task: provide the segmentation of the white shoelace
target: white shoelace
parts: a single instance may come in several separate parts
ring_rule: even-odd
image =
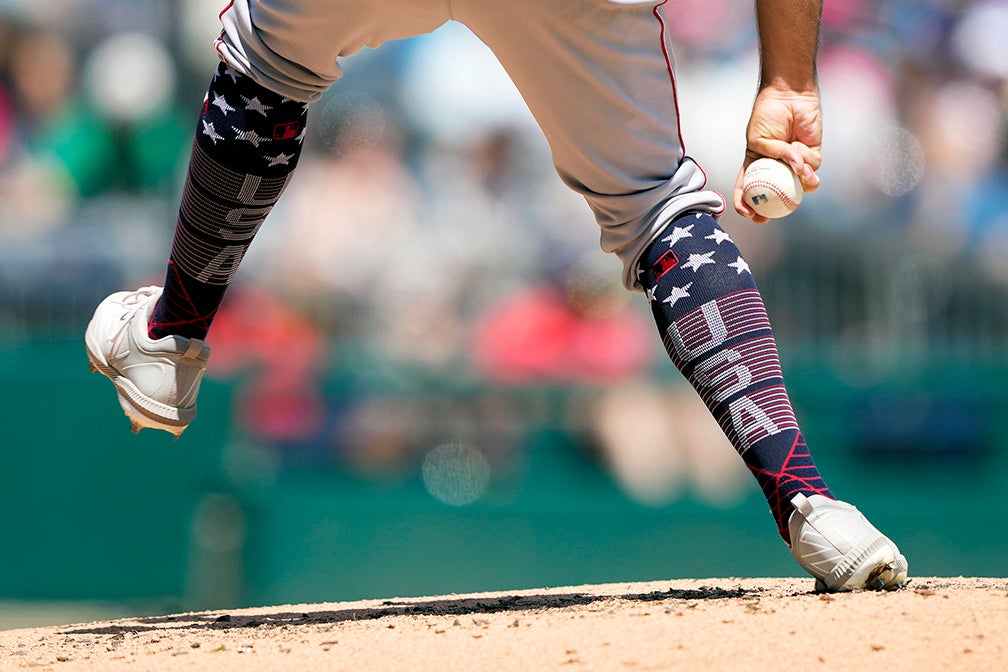
[[[121,318],[120,324],[113,334],[109,338],[109,342],[116,342],[131,322],[137,311],[142,308],[146,300],[162,288],[155,286],[147,286],[136,290],[126,295],[121,301],[122,305],[128,309],[128,313]]]

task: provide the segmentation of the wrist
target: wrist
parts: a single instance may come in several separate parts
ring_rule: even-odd
[[[774,75],[761,75],[759,86],[759,92],[767,91],[779,95],[802,97],[813,97],[818,98],[820,93],[817,79],[814,73],[810,76],[802,76],[778,74]]]
[[[818,93],[819,89],[817,74],[814,68],[810,69],[804,68],[797,69],[777,68],[766,67],[765,63],[760,72],[760,89],[770,88],[780,91],[789,91],[805,93]]]

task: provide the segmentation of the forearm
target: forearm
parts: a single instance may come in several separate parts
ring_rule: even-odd
[[[761,59],[760,79],[761,87],[771,86],[794,91],[812,91],[817,89],[816,66],[822,5],[822,0],[755,0]]]

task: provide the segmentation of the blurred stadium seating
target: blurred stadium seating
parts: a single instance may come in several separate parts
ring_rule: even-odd
[[[795,574],[756,489],[727,466],[704,476],[689,462],[704,440],[683,440],[656,483],[637,483],[617,436],[631,429],[606,409],[631,391],[683,414],[681,381],[651,336],[644,301],[619,290],[615,262],[602,256],[588,211],[554,179],[545,146],[509,83],[470,34],[456,26],[349,59],[346,78],[310,113],[311,139],[294,182],[253,246],[214,332],[215,355],[198,420],[178,444],[166,436],[131,435],[104,381],[88,376],[80,336],[94,306],[109,292],[161,281],[189,139],[214,58],[209,42],[217,31],[214,3],[155,0],[0,1],[0,384],[6,441],[0,457],[0,501],[8,515],[0,567],[0,599],[101,602],[163,610],[695,576]],[[722,222],[746,252],[771,314],[799,418],[826,479],[901,543],[915,574],[1005,576],[1008,542],[991,535],[1008,500],[1008,169],[1005,132],[1008,1],[928,2],[827,2],[821,67],[826,135],[822,188],[787,220],[756,228],[727,213]],[[676,34],[686,144],[721,192],[732,190],[755,76],[751,17],[723,2],[684,3]],[[571,330],[619,323],[625,349],[573,359],[563,340],[550,344],[518,379],[503,379],[481,354],[480,325],[532,291],[557,303],[519,304],[558,310]],[[397,273],[381,268],[377,253],[390,235],[405,241]],[[374,296],[397,297],[396,321]]]

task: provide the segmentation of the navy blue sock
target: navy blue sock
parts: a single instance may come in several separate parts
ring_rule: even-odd
[[[280,196],[300,156],[308,105],[276,94],[221,63],[211,82],[197,128],[176,226],[163,293],[148,323],[152,339],[172,334],[193,338],[204,338],[241,261],[259,227]]]
[[[736,245],[709,214],[690,212],[671,222],[641,258],[638,274],[669,356],[699,394],[761,486],[783,539],[790,543],[787,522],[793,509],[789,500],[795,493],[831,495],[810,455],[792,409],[783,380],[776,344],[762,298],[748,267]]]

